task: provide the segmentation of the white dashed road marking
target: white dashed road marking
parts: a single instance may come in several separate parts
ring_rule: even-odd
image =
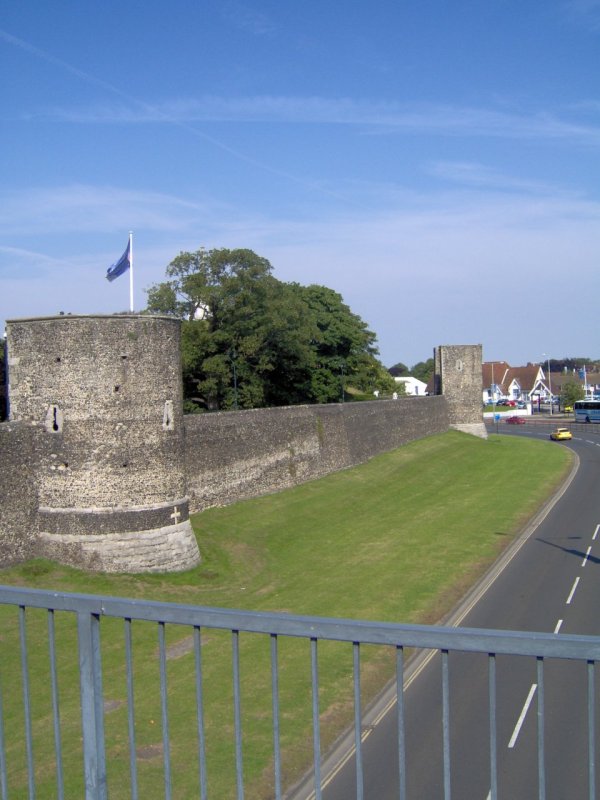
[[[575,580],[572,588],[566,603],[568,606],[571,602],[581,577],[577,577]]]
[[[528,710],[530,706],[538,684],[532,684],[530,690],[516,725],[508,745],[509,750],[513,748],[515,744],[526,716]]]
[[[592,547],[590,545],[588,548],[585,556],[582,563],[582,567],[585,567],[587,562],[589,558]]]

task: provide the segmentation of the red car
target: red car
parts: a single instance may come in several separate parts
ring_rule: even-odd
[[[515,416],[517,415],[506,418],[506,423],[509,424],[525,424],[526,422],[525,418],[522,416]]]

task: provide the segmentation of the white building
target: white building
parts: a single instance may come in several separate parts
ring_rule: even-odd
[[[408,377],[395,377],[394,379],[396,383],[405,385],[405,395],[424,396],[426,393],[427,384],[420,380],[410,376]]]

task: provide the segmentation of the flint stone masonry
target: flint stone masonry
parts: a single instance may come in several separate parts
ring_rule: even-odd
[[[396,400],[341,404],[286,407],[210,414],[185,417],[186,437],[186,469],[191,509],[198,510],[276,491],[361,463],[376,455],[393,449],[415,439],[447,431],[450,426],[444,397],[407,398]]]
[[[0,423],[0,566],[11,566],[25,561],[33,557],[36,553],[37,538],[36,533],[36,495],[31,464],[35,463],[35,442],[41,432],[41,426],[35,427],[27,423]]]
[[[55,558],[77,566],[134,572],[149,570],[142,539],[152,541],[155,565],[163,565],[165,570],[189,568],[199,561],[199,552],[189,519],[184,466],[184,435],[180,362],[180,321],[169,318],[134,315],[68,316],[8,321],[7,328],[10,421],[39,425],[43,432],[37,437],[35,458],[31,464],[37,508],[36,525],[40,552],[48,556],[55,546]],[[123,543],[135,532],[140,543],[139,559],[132,543],[126,548]]]
[[[447,403],[451,427],[484,438],[488,438],[482,416],[482,345],[442,345],[434,350],[435,393],[443,395]]]
[[[39,555],[85,569],[109,572],[167,572],[189,568],[200,560],[188,514],[193,511],[273,492],[349,467],[416,439],[447,431],[451,427],[485,437],[481,411],[481,346],[441,346],[434,351],[436,395],[357,403],[289,407],[183,416],[179,345],[180,323],[170,318],[129,315],[106,317],[58,317],[8,321],[9,421],[0,424],[0,567],[15,564]]]

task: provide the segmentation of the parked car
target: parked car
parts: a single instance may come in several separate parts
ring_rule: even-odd
[[[572,435],[571,431],[567,428],[558,428],[550,434],[550,439],[555,441],[570,440],[572,439]]]
[[[525,424],[526,420],[523,416],[515,416],[517,415],[506,418],[506,423],[509,424]]]

